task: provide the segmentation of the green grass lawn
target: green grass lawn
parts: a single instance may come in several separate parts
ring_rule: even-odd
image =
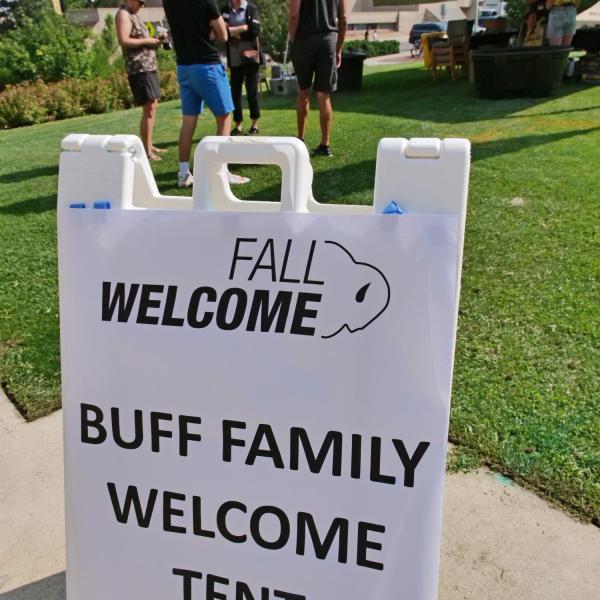
[[[371,203],[377,142],[382,137],[467,137],[474,143],[450,436],[460,446],[453,467],[489,464],[584,517],[600,523],[600,385],[599,319],[600,223],[600,88],[569,85],[553,99],[477,100],[469,83],[443,81],[433,85],[426,71],[412,66],[367,69],[363,92],[339,94],[335,99],[334,158],[314,160],[314,196],[322,202]],[[31,420],[57,408],[60,402],[55,225],[55,200],[60,139],[68,133],[136,133],[140,111],[134,110],[0,132],[0,378],[22,413]],[[153,166],[161,192],[175,195],[179,102],[160,105],[156,141],[169,149],[166,160]],[[292,98],[264,97],[261,133],[271,135],[294,135],[296,122]],[[246,198],[277,199],[279,183],[276,167],[241,167],[235,170],[253,178],[243,191]],[[308,146],[318,144],[318,115],[311,113]],[[214,133],[212,116],[200,120],[199,136]]]

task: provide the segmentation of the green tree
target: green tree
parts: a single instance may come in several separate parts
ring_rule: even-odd
[[[255,0],[256,5],[260,8],[261,33],[260,38],[263,51],[279,61],[283,60],[287,38],[288,28],[287,20],[288,14],[289,0]]]
[[[91,71],[92,75],[106,78],[110,77],[114,69],[114,63],[117,53],[118,45],[116,36],[115,21],[113,15],[107,15],[105,19],[105,26],[101,33],[95,40],[91,48]]]
[[[35,20],[25,17],[19,26],[5,34],[0,41],[0,88],[10,84],[39,79],[48,82],[61,80],[67,78],[85,78],[91,76],[91,54],[86,43],[89,33],[86,29],[69,24],[65,19],[49,11]]]
[[[522,25],[526,14],[528,5],[527,0],[507,0],[506,5],[506,14],[508,19],[510,23],[513,27],[518,28]]]
[[[51,13],[51,4],[50,0],[0,0],[0,33],[15,29],[23,25],[27,19],[31,19],[36,20],[47,14]]]

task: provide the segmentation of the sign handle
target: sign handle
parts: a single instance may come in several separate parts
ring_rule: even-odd
[[[194,176],[193,202],[194,208],[211,211],[264,212],[308,212],[308,204],[313,195],[311,190],[313,174],[307,149],[300,140],[290,137],[256,137],[238,138],[209,136],[202,139],[196,150],[194,160],[195,171]],[[267,164],[278,165],[282,172],[281,202],[242,201],[232,193],[227,177],[227,164]]]

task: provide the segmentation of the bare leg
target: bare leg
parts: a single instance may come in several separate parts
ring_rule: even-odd
[[[569,35],[562,38],[562,45],[566,47],[567,47],[571,46],[573,35]]]
[[[216,136],[229,136],[231,128],[231,117],[230,113],[225,114],[227,115],[215,116],[217,129]]]
[[[310,103],[309,99],[310,89],[305,90],[299,90],[297,98],[296,113],[297,111],[297,126],[298,136],[300,139],[304,139],[307,120],[310,107]]]
[[[231,116],[228,112],[228,114],[214,117],[216,120],[217,130],[216,136],[229,136],[231,128]],[[228,180],[230,184],[242,184],[246,183],[250,181],[247,177],[242,176],[233,174],[227,169],[227,174]]]
[[[321,92],[317,92],[316,95],[320,113],[320,124],[322,136],[321,145],[326,146],[330,146],[330,139],[333,117],[333,111],[329,93]]]
[[[189,162],[193,140],[193,136],[196,128],[198,117],[197,115],[183,115],[179,139],[179,162]]]
[[[562,44],[563,38],[561,37],[552,37],[554,38],[549,38],[550,45],[553,46],[561,46]]]
[[[146,103],[142,107],[142,116],[140,124],[140,133],[144,147],[149,158],[153,158],[153,143],[152,145],[154,123],[155,124],[158,102],[156,99]]]

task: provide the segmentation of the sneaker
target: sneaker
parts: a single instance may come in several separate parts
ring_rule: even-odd
[[[332,157],[333,155],[331,148],[327,145],[322,145],[321,143],[318,147],[313,150],[312,155],[314,157],[322,156],[325,157]]]
[[[249,183],[250,179],[247,177],[239,175],[234,174],[228,171],[227,172],[228,183],[231,185],[237,185]]]
[[[181,188],[186,188],[192,185],[193,185],[193,177],[192,173],[188,171],[187,174],[183,174],[179,171],[177,179],[178,179],[178,187]]]
[[[236,127],[234,127],[231,131],[230,135],[233,136],[238,136],[243,135],[243,130],[240,129]]]
[[[256,127],[251,127],[248,132],[249,137],[250,136],[259,134],[259,129]]]

